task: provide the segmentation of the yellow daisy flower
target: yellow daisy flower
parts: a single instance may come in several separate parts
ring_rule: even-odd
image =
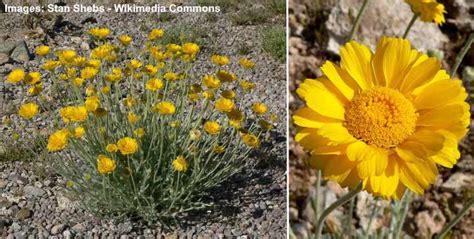
[[[118,150],[118,148],[116,144],[108,144],[106,147],[106,151],[112,153],[117,152]]]
[[[97,169],[100,174],[109,174],[111,173],[115,170],[116,166],[116,161],[112,159],[107,157],[106,155],[100,154],[97,159]]]
[[[230,59],[226,56],[220,55],[212,55],[211,58],[211,62],[212,62],[217,65],[222,66],[226,65],[230,63]]]
[[[173,160],[172,164],[175,171],[179,172],[183,172],[187,171],[188,167],[188,164],[186,160],[183,156],[179,155],[181,156],[177,156],[175,160]]]
[[[254,135],[249,133],[245,133],[241,135],[242,140],[244,143],[246,145],[252,148],[255,148],[259,146],[260,142],[257,136]]]
[[[50,50],[50,48],[49,47],[45,45],[42,45],[35,48],[35,53],[40,56],[44,56],[49,54]]]
[[[209,134],[214,135],[218,134],[220,131],[220,126],[218,122],[212,121],[207,121],[206,123],[205,121],[204,127],[203,125],[205,131]]]
[[[53,152],[62,150],[67,146],[69,137],[69,133],[68,129],[63,129],[56,131],[56,132],[49,136],[48,141],[47,147],[48,151]]]
[[[234,102],[232,100],[228,99],[222,97],[222,98],[217,99],[215,102],[215,107],[218,111],[223,112],[230,112],[235,106]]]
[[[134,123],[138,122],[139,118],[135,113],[131,112],[129,112],[127,118],[129,123],[132,124],[136,124]]]
[[[126,35],[120,35],[118,38],[118,39],[122,45],[127,46],[131,43],[133,39],[130,36]]]
[[[26,119],[30,119],[34,117],[38,112],[39,107],[38,106],[37,104],[33,103],[27,103],[22,105],[21,105],[18,113],[19,113],[20,116]]]
[[[255,62],[254,62],[249,59],[245,58],[241,58],[239,61],[240,66],[245,69],[251,69],[255,67]]]
[[[73,132],[74,137],[77,138],[82,138],[85,133],[85,129],[82,127],[76,127]]]
[[[101,28],[95,27],[88,30],[89,34],[90,34],[94,37],[99,39],[103,39],[107,37],[111,32],[111,30],[107,28]]]
[[[340,49],[341,59],[340,67],[328,61],[322,67],[323,76],[315,80],[308,79],[297,88],[297,93],[307,105],[294,113],[293,119],[299,130],[294,139],[311,152],[310,165],[321,170],[324,178],[339,182],[343,186],[355,187],[361,180],[364,189],[375,195],[387,198],[400,199],[406,187],[419,195],[434,182],[438,173],[437,164],[450,168],[455,164],[460,155],[456,144],[465,134],[470,121],[469,106],[465,101],[467,95],[461,81],[452,79],[441,69],[439,60],[412,49],[409,41],[397,38],[381,38],[374,53],[366,46],[351,40]]]
[[[152,91],[156,91],[162,89],[164,85],[162,81],[159,79],[151,79],[147,81],[145,87],[146,89]]]
[[[169,115],[174,114],[176,110],[175,105],[171,102],[164,101],[157,104],[153,107],[153,111],[163,115]]]
[[[260,102],[257,102],[252,105],[252,111],[259,115],[265,114],[268,110],[267,106],[264,104]]]
[[[132,154],[138,151],[138,144],[136,140],[130,137],[124,137],[118,141],[116,145],[117,145],[118,149],[122,155],[127,155]]]
[[[414,13],[419,15],[421,20],[425,22],[434,22],[439,25],[441,25],[445,22],[444,13],[446,12],[443,4],[439,3],[435,0],[405,0],[405,2],[409,4],[411,8]]]
[[[25,71],[21,69],[13,69],[8,75],[6,79],[7,82],[14,84],[21,82],[25,77],[26,75]]]
[[[153,41],[160,38],[164,36],[164,30],[160,29],[154,29],[149,33],[148,38],[149,41]]]

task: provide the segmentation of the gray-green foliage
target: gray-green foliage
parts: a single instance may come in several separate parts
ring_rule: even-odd
[[[263,49],[277,59],[283,62],[285,60],[286,56],[286,32],[284,27],[272,26],[273,27],[268,27],[263,29],[262,34],[262,45]]]

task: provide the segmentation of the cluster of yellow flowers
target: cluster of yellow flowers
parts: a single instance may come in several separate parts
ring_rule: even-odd
[[[236,73],[230,70],[231,59],[224,55],[212,55],[210,61],[218,67],[217,72],[204,74],[198,82],[186,83],[182,81],[188,78],[186,71],[196,58],[200,48],[198,44],[191,42],[161,45],[159,41],[164,35],[164,29],[154,29],[149,33],[144,50],[137,58],[130,58],[124,54],[134,41],[131,36],[121,35],[116,38],[117,44],[114,44],[110,29],[96,27],[87,31],[99,46],[90,51],[90,56],[82,55],[72,49],[53,51],[47,46],[43,45],[36,48],[34,53],[43,58],[41,68],[46,71],[52,81],[51,92],[62,98],[65,91],[69,98],[66,105],[59,108],[58,113],[63,122],[57,122],[61,128],[50,135],[47,141],[47,151],[54,152],[64,150],[75,139],[74,145],[91,143],[95,140],[104,145],[97,157],[97,172],[105,175],[114,172],[121,164],[120,157],[128,157],[151,149],[141,147],[141,143],[148,136],[153,138],[153,132],[147,132],[152,124],[161,123],[178,129],[184,122],[189,127],[182,117],[190,108],[203,110],[194,114],[203,122],[201,126],[193,125],[188,132],[190,141],[198,141],[203,137],[212,137],[212,152],[219,154],[224,153],[228,145],[221,141],[223,136],[230,133],[228,128],[237,133],[242,143],[250,148],[257,148],[260,144],[259,135],[251,132],[255,130],[256,126],[245,126],[244,104],[238,102],[239,94],[247,94],[257,85],[249,80],[239,79]],[[12,84],[24,83],[29,86],[28,93],[32,96],[40,95],[43,89],[42,76],[40,72],[26,72],[22,69],[15,69],[7,76],[6,81]],[[271,130],[276,117],[268,114],[268,107],[261,102],[254,102],[251,107],[261,132]],[[39,103],[28,102],[20,106],[18,114],[26,120],[33,119],[40,111]],[[184,154],[175,157],[171,164],[176,172],[186,172],[190,166]],[[242,70],[253,70],[255,63],[247,58],[241,58],[238,62]],[[118,135],[112,135],[116,128],[125,129]],[[202,136],[200,127],[209,136]],[[115,137],[120,137],[116,142],[111,143]],[[194,108],[201,101],[201,107]]]

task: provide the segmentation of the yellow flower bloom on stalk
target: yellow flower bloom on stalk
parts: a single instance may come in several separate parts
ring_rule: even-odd
[[[88,115],[86,106],[66,106],[68,107],[64,107],[59,110],[61,116],[64,122],[68,123],[69,122],[82,122],[86,120]]]
[[[189,133],[189,136],[191,140],[195,141],[200,139],[201,137],[201,132],[197,129],[191,129]]]
[[[89,34],[90,34],[94,37],[99,39],[103,39],[110,35],[111,31],[110,29],[106,28],[101,28],[95,27],[88,30]]]
[[[82,69],[80,74],[81,78],[86,79],[86,80],[89,79],[93,78],[97,75],[98,71],[98,69],[96,68],[91,67],[87,67],[83,69]]]
[[[164,30],[160,29],[154,29],[149,33],[148,38],[149,41],[153,41],[158,39],[164,36]]]
[[[197,93],[189,93],[188,96],[189,100],[193,102],[195,102],[199,100],[199,94]]]
[[[246,145],[252,148],[255,148],[259,146],[260,142],[257,136],[254,135],[249,133],[243,133],[241,136],[242,140],[244,143]]]
[[[187,171],[188,167],[188,164],[186,160],[183,156],[179,155],[181,156],[177,156],[176,159],[172,161],[172,164],[175,171],[179,172],[183,172]]]
[[[255,67],[255,62],[254,62],[249,59],[245,58],[241,58],[239,61],[240,66],[245,69],[251,69]]]
[[[425,22],[434,22],[439,25],[441,25],[445,22],[444,13],[446,12],[443,4],[439,3],[435,0],[405,0],[405,2],[409,4],[411,8],[414,13],[419,15],[421,20]]]
[[[131,124],[136,124],[134,123],[138,122],[139,118],[135,113],[131,112],[129,112],[127,118],[128,122]]]
[[[143,64],[142,62],[136,59],[132,59],[132,61],[131,59],[127,65],[129,67],[133,69],[137,69],[141,67]]]
[[[100,105],[100,100],[98,96],[88,96],[85,101],[84,104],[87,110],[87,111],[92,112],[98,109]]]
[[[58,79],[59,79],[63,81],[66,81],[70,78],[66,75],[68,74],[60,74],[58,75]]]
[[[73,59],[73,65],[77,67],[82,67],[86,65],[87,63],[87,58],[80,56],[78,56]],[[97,68],[96,66],[95,68]]]
[[[213,147],[213,152],[217,154],[221,154],[225,152],[225,147],[223,145],[217,144]]]
[[[43,88],[43,84],[42,83],[38,83],[28,88],[28,94],[33,95],[31,96],[35,96],[42,92]]]
[[[67,68],[66,70],[66,74],[68,78],[71,78],[76,77],[77,70],[74,68]]]
[[[173,128],[181,127],[179,126],[181,125],[180,121],[177,120],[169,122],[169,125]]]
[[[56,54],[58,57],[60,63],[64,65],[67,65],[73,62],[74,58],[77,56],[77,52],[74,50],[64,50],[56,52]]]
[[[131,96],[127,96],[124,100],[124,104],[129,108],[131,108],[137,104],[137,100],[133,97]]]
[[[54,71],[60,64],[60,62],[58,61],[52,60],[48,60],[44,62],[41,66],[42,69],[49,71]]]
[[[127,155],[136,153],[138,150],[138,145],[137,141],[133,138],[129,137],[124,137],[117,142],[117,145],[118,149],[122,155]]]
[[[39,72],[29,72],[25,77],[25,82],[31,85],[35,85],[41,81],[41,73]]]
[[[205,99],[210,100],[214,100],[214,94],[211,90],[207,90],[202,93],[202,94]]]
[[[75,86],[79,87],[82,86],[85,80],[83,78],[77,77],[75,78],[74,78],[72,82]]]
[[[39,56],[45,56],[49,54],[50,50],[50,48],[49,47],[45,45],[42,45],[35,48],[35,53]]]
[[[198,44],[194,43],[184,43],[182,46],[182,52],[185,54],[192,56],[196,55],[200,50],[200,48]]]
[[[82,127],[76,127],[73,132],[74,137],[80,139],[78,138],[82,138],[85,133],[85,129]]]
[[[155,60],[161,62],[167,59],[167,55],[157,47],[153,47],[149,49],[150,53]]]
[[[217,77],[223,82],[231,82],[236,80],[237,78],[237,76],[233,73],[229,72],[225,70],[218,70],[216,74]]]
[[[269,122],[265,120],[259,120],[258,123],[261,128],[266,131],[268,131],[272,129],[273,127],[273,125]]]
[[[116,144],[108,144],[106,147],[106,151],[112,153],[114,153],[118,151],[118,148]]]
[[[91,58],[96,59],[102,59],[100,60],[114,58],[115,56],[115,51],[116,47],[113,45],[109,43],[105,43],[105,44],[99,46],[93,49],[90,54]]]
[[[47,148],[49,152],[54,152],[62,150],[68,145],[69,133],[68,129],[62,129],[55,132],[51,135],[49,136],[48,141]]]
[[[231,90],[225,90],[221,92],[221,96],[227,99],[233,99],[237,96],[236,95],[235,91]]]
[[[215,77],[216,76],[210,75],[204,75],[202,79],[202,84],[206,86],[206,87],[210,89],[214,89],[219,88],[221,84],[220,80]]]
[[[133,39],[130,36],[126,35],[120,35],[118,38],[118,39],[122,45],[127,46],[131,43]]]
[[[26,74],[24,70],[20,69],[13,69],[7,76],[6,81],[12,84],[16,84],[20,82],[25,79]]]
[[[220,131],[220,126],[218,122],[212,121],[207,121],[206,123],[205,121],[204,127],[203,125],[205,131],[209,134],[211,135],[215,135],[219,133]]]
[[[230,59],[226,56],[220,55],[212,55],[211,58],[211,62],[217,65],[222,66],[226,65],[230,63]]]
[[[106,155],[100,154],[97,158],[97,169],[100,174],[109,174],[113,172],[116,168],[116,161],[112,159],[107,157]]]
[[[460,80],[450,79],[445,70],[441,69],[439,60],[412,49],[409,41],[397,38],[381,38],[374,53],[366,46],[351,40],[340,49],[341,61],[340,66],[328,61],[322,67],[323,76],[315,80],[307,79],[296,91],[307,105],[294,113],[293,119],[299,130],[294,139],[312,154],[309,161],[312,166],[321,170],[324,178],[336,181],[343,186],[355,187],[361,180],[364,189],[375,195],[387,198],[400,199],[406,188],[421,195],[434,182],[438,174],[437,165],[451,168],[460,156],[457,146],[460,139],[466,134],[470,119],[469,106],[465,101],[467,94]]]
[[[221,112],[230,112],[233,108],[234,110],[235,105],[233,101],[229,99],[223,98],[219,98],[219,99],[215,101],[215,105],[214,105],[217,110]]]
[[[265,114],[268,110],[267,106],[264,104],[260,102],[257,102],[252,105],[252,111],[259,115]]]
[[[104,94],[109,94],[111,90],[112,89],[108,86],[105,86],[101,88],[101,92]]]
[[[86,66],[92,67],[98,69],[101,67],[101,61],[96,59],[91,59],[86,62]]]
[[[170,81],[174,81],[179,79],[179,78],[178,74],[177,74],[173,72],[166,72],[163,76],[164,79]]]
[[[20,106],[18,114],[22,117],[26,119],[30,119],[34,117],[38,112],[38,111],[39,108],[37,104],[33,103],[27,103]]]
[[[122,70],[119,68],[112,68],[111,73],[105,75],[105,80],[113,83],[119,81],[122,77]]]
[[[174,114],[176,110],[175,105],[171,102],[164,101],[155,105],[152,110],[154,111],[152,112],[156,112],[163,115],[169,115]]]
[[[158,71],[158,68],[157,67],[150,64],[148,64],[144,66],[143,71],[145,73],[151,76],[156,75]]]
[[[144,128],[138,128],[134,130],[134,135],[138,137],[138,138],[142,138],[144,136],[145,132]]]
[[[164,85],[162,81],[159,79],[151,79],[147,81],[145,87],[146,89],[152,91],[156,91],[162,89]]]
[[[168,44],[167,47],[167,51],[171,52],[171,53],[175,54],[181,51],[181,46],[176,44],[170,43],[172,44]]]

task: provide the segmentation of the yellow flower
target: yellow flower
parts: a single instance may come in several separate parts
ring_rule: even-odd
[[[100,154],[97,159],[97,169],[100,174],[109,174],[111,173],[115,170],[116,166],[116,161],[112,159],[107,157],[106,155]]]
[[[29,86],[28,92],[29,94],[34,96],[39,94],[43,89],[43,84],[41,83],[39,83],[34,85],[30,87]]]
[[[229,112],[227,114],[228,118],[232,120],[242,121],[244,119],[244,115],[243,114],[239,109],[235,108],[233,109]]]
[[[59,112],[64,122],[68,123],[69,122],[82,122],[86,120],[88,115],[87,112],[87,108],[84,106],[66,106],[68,107],[61,108]]]
[[[58,79],[65,81],[69,80],[68,79],[68,76],[65,74],[59,74]]]
[[[219,55],[212,55],[211,57],[211,61],[215,64],[221,66],[229,64],[230,62],[229,58],[227,56]]]
[[[220,131],[220,126],[218,122],[212,121],[206,121],[204,125],[204,129],[208,134],[215,135],[219,133]]]
[[[163,76],[164,79],[171,81],[178,80],[179,78],[177,74],[173,72],[166,72]]]
[[[267,106],[264,104],[260,102],[257,102],[253,104],[252,107],[253,112],[254,112],[259,115],[265,114],[268,110]]]
[[[112,68],[111,73],[106,75],[105,78],[105,80],[113,83],[119,81],[122,77],[122,70],[119,68]]]
[[[131,96],[127,96],[124,100],[124,104],[129,108],[131,108],[137,104],[137,102],[135,98]]]
[[[201,132],[197,129],[191,129],[189,133],[189,136],[191,140],[196,141],[194,140],[199,140],[201,136]]]
[[[124,46],[128,46],[131,43],[133,39],[130,36],[126,35],[120,35],[118,38],[118,39],[122,45],[123,44]]]
[[[101,88],[101,92],[104,94],[109,94],[111,90],[112,89],[108,86],[105,86]]]
[[[183,172],[187,171],[188,167],[188,164],[186,160],[183,156],[179,155],[181,156],[177,156],[175,160],[173,160],[172,164],[175,171],[179,172]]]
[[[21,81],[25,78],[26,74],[23,69],[13,69],[8,75],[6,81],[13,84],[19,83]]]
[[[116,144],[108,144],[106,147],[106,151],[112,153],[117,152],[118,150],[118,148]]]
[[[217,154],[221,154],[225,152],[225,147],[223,145],[217,144],[213,147],[213,152]]]
[[[49,47],[45,45],[42,45],[35,48],[35,53],[40,56],[44,56],[49,54],[50,50],[50,48]]]
[[[33,85],[34,85],[40,82],[41,80],[41,73],[39,72],[31,72],[26,75],[25,80],[28,84]]]
[[[153,107],[153,111],[163,115],[169,115],[174,114],[176,110],[175,105],[171,102],[164,101],[157,104]]]
[[[92,59],[86,62],[86,64],[87,66],[92,67],[97,69],[101,67],[101,63],[100,61],[95,59]]]
[[[138,128],[134,130],[134,135],[140,138],[142,138],[144,136],[145,132],[144,128]]]
[[[169,122],[169,124],[172,128],[176,128],[180,126],[181,125],[180,121],[177,120]]]
[[[30,119],[34,117],[38,112],[39,107],[38,106],[37,104],[33,103],[27,103],[22,105],[21,104],[19,111],[19,115],[22,117],[26,119]]]
[[[42,69],[49,71],[53,71],[61,64],[59,63],[61,62],[52,60],[48,60],[44,62],[41,66]]]
[[[221,96],[227,99],[234,99],[236,95],[236,93],[232,90],[225,90],[221,92]]]
[[[85,129],[82,127],[77,127],[75,128],[73,133],[75,138],[82,138],[85,133]]]
[[[254,62],[249,59],[245,58],[241,58],[239,61],[240,66],[246,69],[251,69],[255,67],[255,62]]]
[[[95,77],[98,72],[98,69],[96,68],[91,67],[87,67],[83,69],[82,69],[80,74],[81,76],[81,78],[86,79],[90,79],[94,77]]]
[[[74,68],[67,68],[66,70],[66,74],[68,78],[72,78],[76,76],[77,70]]]
[[[130,137],[124,137],[117,142],[117,145],[118,149],[122,155],[127,155],[132,154],[138,151],[138,144],[136,140]]]
[[[206,99],[210,100],[214,100],[214,94],[211,90],[207,90],[203,92],[203,97]]]
[[[135,113],[131,112],[129,112],[127,118],[129,123],[132,124],[136,124],[134,123],[138,122],[139,118]]]
[[[271,130],[273,127],[273,125],[269,122],[265,120],[259,120],[258,123],[261,128],[266,131]]]
[[[89,112],[93,112],[94,111],[98,108],[99,108],[100,104],[100,100],[98,96],[88,96],[85,101],[84,104],[86,108]]]
[[[150,64],[148,64],[144,66],[143,71],[144,72],[149,75],[151,76],[155,75],[158,71],[158,68]]]
[[[85,80],[83,78],[77,77],[76,78],[75,77],[73,81],[72,81],[74,85],[78,87],[82,86]]]
[[[199,100],[199,94],[197,93],[192,93],[188,94],[188,96],[190,100],[190,101],[194,102],[198,100]]]
[[[78,56],[73,59],[73,65],[77,67],[82,67],[86,65],[87,63],[87,58],[80,56]],[[95,68],[97,68],[96,66]]]
[[[250,147],[254,148],[258,147],[260,143],[259,138],[254,135],[249,133],[245,133],[241,135],[242,140],[244,143],[246,145]]]
[[[67,65],[71,63],[77,55],[77,52],[74,50],[64,50],[56,52],[57,57],[58,56],[60,64]]]
[[[98,38],[99,39],[103,39],[107,37],[111,32],[111,30],[107,28],[101,28],[95,27],[90,29],[89,30],[89,34],[90,34],[94,37]]]
[[[237,76],[233,73],[223,70],[218,70],[216,74],[217,77],[223,82],[231,82],[236,80],[237,78]]]
[[[218,111],[223,112],[230,112],[233,108],[234,110],[235,105],[233,101],[225,98],[219,98],[219,99],[215,101],[215,107]]]
[[[182,50],[184,54],[187,54],[193,56],[197,54],[200,50],[200,46],[195,43],[186,43],[182,45]]]
[[[419,14],[420,17],[422,21],[427,22],[434,22],[439,25],[441,25],[445,22],[444,13],[446,12],[443,4],[439,3],[435,0],[405,0],[405,2],[409,4],[412,10],[415,14]]]
[[[322,170],[324,178],[339,182],[343,186],[355,187],[361,180],[365,190],[375,195],[387,198],[399,199],[406,188],[421,195],[434,181],[438,173],[437,164],[450,168],[455,164],[460,155],[457,144],[467,131],[470,120],[469,106],[465,101],[467,94],[460,80],[450,79],[445,70],[441,69],[439,60],[412,49],[409,41],[397,38],[381,38],[374,53],[366,46],[351,40],[341,48],[341,67],[329,61],[321,67],[323,76],[315,80],[306,80],[297,90],[298,95],[306,102],[306,106],[293,113],[293,119],[299,130],[294,139],[311,152],[310,165]]]
[[[132,59],[128,64],[129,67],[133,69],[137,69],[141,67],[143,64],[142,62],[136,59]]]
[[[167,51],[171,52],[172,53],[179,53],[177,52],[181,51],[181,46],[176,44],[168,44],[167,47]]]
[[[159,38],[163,37],[164,33],[164,30],[160,29],[154,29],[149,33],[148,38],[149,41],[153,41]]]
[[[145,87],[146,89],[152,91],[156,91],[162,89],[164,84],[163,83],[160,79],[151,79],[147,81]]]
[[[113,45],[109,43],[108,43],[101,45],[93,49],[90,54],[91,58],[96,59],[112,59],[116,57],[115,54],[116,47]]]
[[[221,81],[214,76],[212,75],[204,75],[202,79],[202,83],[208,88],[211,89],[219,88],[221,83],[219,82]]]
[[[55,132],[51,135],[49,136],[48,141],[47,147],[48,151],[53,152],[62,150],[67,146],[69,137],[69,133],[68,129],[62,129]]]

